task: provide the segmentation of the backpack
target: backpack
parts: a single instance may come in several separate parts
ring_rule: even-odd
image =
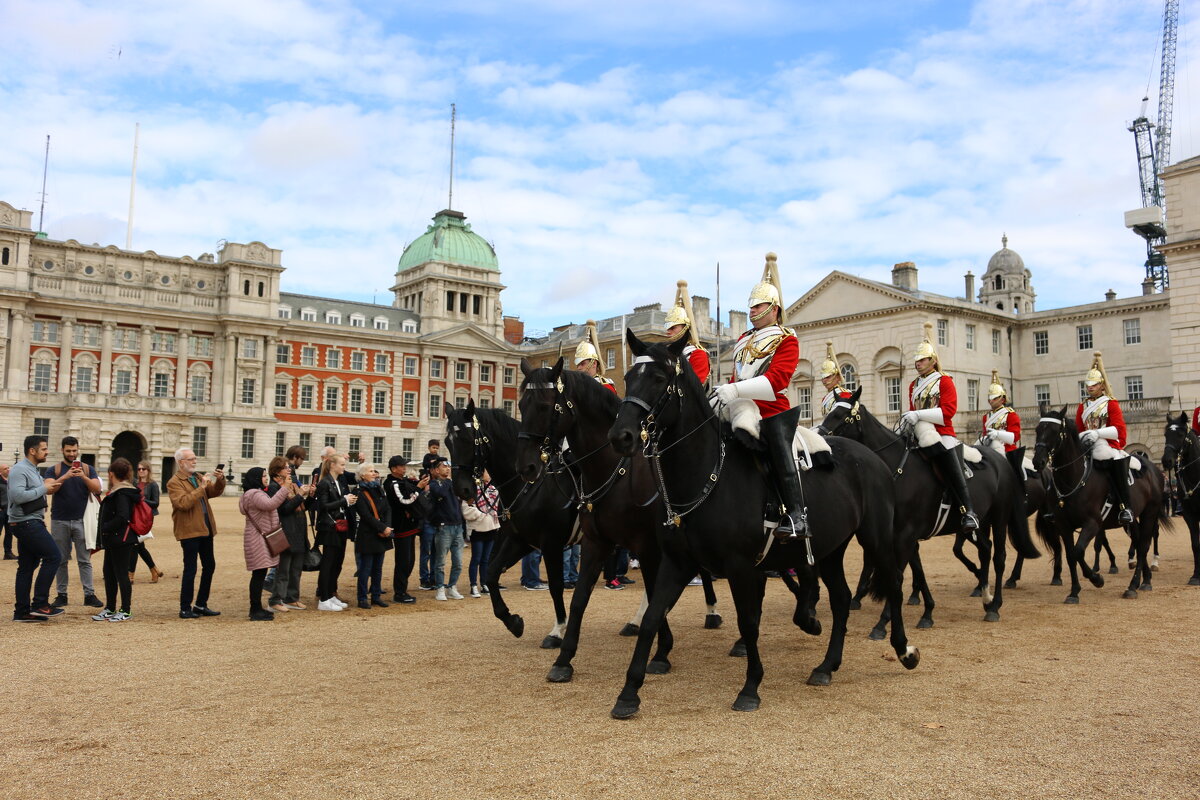
[[[151,508],[146,502],[144,498],[139,497],[133,506],[130,524],[130,529],[138,536],[144,536],[151,531],[153,524],[153,513]]]

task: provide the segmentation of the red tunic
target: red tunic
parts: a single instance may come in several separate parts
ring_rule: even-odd
[[[799,347],[798,340],[794,334],[788,334],[781,339],[773,352],[769,366],[764,373],[776,395],[776,399],[772,401],[754,400],[763,418],[772,416],[790,408],[790,402],[786,394],[786,389],[789,385],[797,367],[799,358]],[[741,336],[739,342],[756,331],[751,330]]]
[[[1076,418],[1076,429],[1081,432],[1089,429],[1093,430],[1111,425],[1117,429],[1118,436],[1117,440],[1106,440],[1111,448],[1124,450],[1127,432],[1122,412],[1118,402],[1110,397],[1107,402],[1106,412],[1097,419],[1090,420],[1092,425],[1085,425],[1084,418],[1085,403],[1080,403],[1077,409]]]
[[[693,348],[687,357],[689,364],[699,380],[703,385],[707,380],[710,372],[710,361],[707,352],[699,348]]]
[[[614,382],[601,376],[594,376],[596,381],[606,388],[613,392],[615,395],[617,392]]]
[[[1200,406],[1195,408],[1193,413],[1192,424],[1192,431],[1200,436]]]
[[[953,418],[957,409],[957,395],[954,381],[950,376],[942,374],[938,382],[938,401],[936,406],[942,410],[944,425],[935,425],[935,429],[939,435],[956,436],[953,425]],[[918,410],[914,402],[913,391],[919,379],[911,382],[909,387],[910,403],[910,410]]]
[[[1010,408],[1005,420],[1005,430],[1015,435],[1014,444],[1005,444],[1005,452],[1010,452],[1017,449],[1020,441],[1021,431],[1020,419],[1015,410]],[[984,435],[989,429],[987,423],[992,411],[982,416]]]

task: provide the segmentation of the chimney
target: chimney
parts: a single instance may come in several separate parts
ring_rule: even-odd
[[[707,336],[711,334],[713,326],[710,316],[710,302],[709,298],[696,295],[691,296],[692,309],[697,329],[697,336]]]
[[[505,341],[511,344],[517,345],[521,344],[524,338],[524,323],[520,318],[512,316],[507,316],[503,317],[504,335]]]
[[[906,291],[916,291],[918,286],[918,271],[916,265],[912,262],[902,262],[894,265],[892,272],[892,281],[893,285]]]
[[[737,336],[748,329],[748,313],[744,311],[737,311],[731,310],[729,313],[729,325],[732,335]]]
[[[1142,287],[1143,295],[1151,295],[1155,293],[1155,288],[1154,279],[1147,277],[1142,283]]]
[[[971,271],[969,271],[964,275],[965,287],[965,298],[967,302],[975,302],[975,277]]]
[[[1110,289],[1105,293],[1105,301],[1111,302],[1115,300],[1117,296],[1114,290]]]

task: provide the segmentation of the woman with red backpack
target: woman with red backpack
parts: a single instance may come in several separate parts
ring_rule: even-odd
[[[133,469],[131,463],[124,458],[116,458],[108,469],[108,491],[100,505],[98,526],[102,547],[105,552],[103,571],[106,596],[105,608],[91,619],[95,621],[123,622],[131,618],[131,586],[129,564],[139,537],[133,528],[134,509],[142,498],[141,491],[132,484]],[[117,605],[118,588],[121,604]]]

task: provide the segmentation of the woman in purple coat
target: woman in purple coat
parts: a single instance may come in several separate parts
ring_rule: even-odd
[[[249,591],[250,606],[249,619],[255,621],[268,621],[274,619],[274,613],[263,608],[262,596],[267,570],[278,565],[279,557],[271,555],[267,548],[264,536],[280,527],[277,509],[288,499],[291,480],[290,472],[282,485],[282,490],[271,496],[265,491],[268,481],[275,477],[260,467],[255,467],[246,472],[243,478],[243,494],[239,503],[239,509],[246,518],[244,533],[244,549],[247,569],[251,572]]]

